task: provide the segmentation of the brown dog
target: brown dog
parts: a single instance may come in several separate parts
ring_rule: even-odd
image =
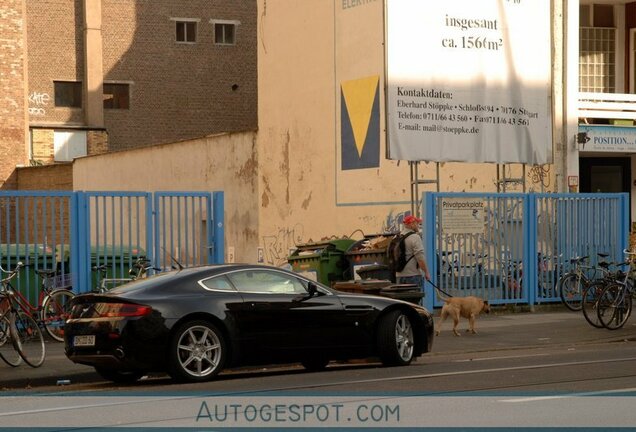
[[[474,296],[470,296],[466,297],[452,297],[444,299],[445,305],[442,307],[440,319],[435,335],[439,335],[442,324],[449,315],[452,317],[454,324],[453,331],[456,336],[460,336],[460,334],[457,330],[460,316],[469,320],[469,328],[465,331],[476,334],[475,327],[475,320],[481,312],[490,313],[490,307],[487,301]]]

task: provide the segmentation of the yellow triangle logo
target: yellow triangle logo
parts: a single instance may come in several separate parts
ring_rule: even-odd
[[[360,158],[363,150],[368,129],[374,101],[379,80],[379,76],[374,76],[366,78],[344,82],[342,84],[342,89],[354,136],[355,144]]]

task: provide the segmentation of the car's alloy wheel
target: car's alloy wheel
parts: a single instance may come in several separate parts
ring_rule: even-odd
[[[220,331],[212,324],[206,321],[193,321],[182,324],[174,334],[170,346],[171,375],[176,379],[190,381],[203,381],[211,378],[220,372],[225,360],[225,340]]]
[[[100,367],[95,367],[96,372],[103,378],[109,381],[120,384],[131,384],[139,380],[143,375],[144,377],[144,372],[138,371],[122,371],[111,369],[104,368]]]
[[[393,311],[385,316],[380,323],[377,337],[379,354],[384,365],[389,366],[396,366],[409,365],[413,358],[415,340],[413,329],[410,320],[407,315],[400,311]]]

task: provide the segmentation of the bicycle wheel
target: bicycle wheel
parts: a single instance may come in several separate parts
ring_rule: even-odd
[[[577,273],[568,273],[562,278],[559,285],[559,293],[562,303],[569,309],[573,311],[580,311],[582,307],[581,301],[584,281],[582,279]]]
[[[64,339],[64,327],[66,319],[70,316],[70,300],[74,297],[74,293],[66,289],[60,289],[52,292],[44,301],[42,307],[41,315],[40,319],[44,325],[46,331],[54,340],[62,342]]]
[[[8,366],[16,367],[20,365],[22,361],[22,359],[17,351],[13,346],[10,334],[10,319],[5,315],[0,320],[0,357]]]
[[[632,306],[632,299],[630,294],[627,290],[625,286],[618,284],[612,284],[604,289],[598,302],[598,307],[597,311],[598,317],[603,326],[608,329],[613,330],[621,328],[625,323],[631,314]]]
[[[45,349],[44,338],[37,322],[29,315],[22,311],[18,311],[15,316],[15,325],[10,327],[11,331],[13,344],[16,349],[24,361],[29,365],[33,367],[38,367],[43,364],[45,357]]]
[[[584,317],[589,324],[597,328],[603,328],[603,325],[600,320],[597,312],[599,300],[603,291],[607,285],[607,281],[595,281],[583,291],[582,302],[582,310]]]

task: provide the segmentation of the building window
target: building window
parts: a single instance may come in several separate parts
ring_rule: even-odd
[[[197,36],[197,24],[200,20],[199,19],[183,18],[171,18],[175,23],[175,39],[177,43],[195,43]]]
[[[55,105],[57,107],[63,107],[82,108],[82,83],[73,81],[54,81]]]
[[[579,61],[579,92],[616,93],[616,29],[614,25],[613,5],[581,5],[580,22],[580,37],[579,44],[580,48]]]
[[[54,130],[54,161],[59,162],[69,162],[77,157],[86,156],[87,154],[87,137],[86,131],[64,131]]]
[[[130,98],[129,93],[129,84],[103,83],[103,105],[105,109],[129,109],[129,102]]]
[[[239,23],[238,21],[233,21],[211,20],[210,22],[212,23],[214,31],[214,43],[218,45],[234,45],[236,42],[236,29]]]

